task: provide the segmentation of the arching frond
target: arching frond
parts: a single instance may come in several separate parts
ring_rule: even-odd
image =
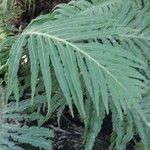
[[[30,23],[28,27],[24,31],[17,39],[11,49],[11,54],[9,62],[9,69],[8,86],[6,98],[7,102],[10,95],[14,92],[17,102],[19,101],[18,77],[17,75],[23,51],[28,50],[31,69],[31,79],[32,101],[33,103],[39,72],[42,74],[48,105],[49,112],[52,112],[52,88],[53,84],[52,77],[52,70],[54,70],[57,80],[65,98],[65,102],[69,107],[73,116],[73,110],[72,106],[74,103],[82,119],[83,119],[85,126],[89,132],[87,136],[94,136],[94,138],[88,138],[86,145],[90,150],[99,131],[106,111],[108,115],[110,109],[111,110],[114,124],[114,134],[115,139],[113,143],[118,150],[120,142],[122,145],[121,149],[125,149],[125,144],[130,140],[134,133],[133,125],[136,125],[137,130],[143,129],[145,127],[135,121],[142,116],[146,121],[144,112],[141,107],[141,102],[146,91],[145,89],[148,78],[148,64],[145,60],[149,59],[150,38],[149,29],[149,5],[145,6],[140,9],[133,1],[127,1],[125,6],[123,0],[109,0],[98,2],[94,1],[94,4],[86,1],[75,1],[71,2],[67,5],[64,4],[59,6],[52,15],[41,16]],[[88,105],[84,97],[85,92],[87,89],[91,105]],[[89,110],[94,116],[90,124],[87,118]],[[137,119],[134,115],[135,112],[141,114]],[[126,121],[127,127],[123,128],[122,124],[125,125],[122,121]],[[147,142],[144,141],[145,137],[141,134],[141,136],[146,146]],[[127,118],[122,114],[127,113]],[[125,134],[124,133],[129,131],[129,133]],[[132,117],[134,121],[132,123]]]
[[[98,14],[106,17],[110,17],[111,15],[111,19],[113,19],[119,23],[117,24],[122,24],[122,26],[127,27],[132,29],[132,33],[128,33],[120,35],[118,36],[120,37],[109,36],[104,38],[103,41],[104,43],[122,46],[126,49],[129,50],[135,55],[143,59],[144,61],[149,59],[150,55],[150,50],[149,52],[150,45],[148,44],[150,40],[150,35],[149,30],[150,24],[149,26],[150,9],[150,5],[146,2],[144,2],[148,4],[141,8],[143,9],[139,9],[138,4],[137,7],[133,1],[126,1],[126,5],[124,5],[124,2],[119,0],[108,0],[97,3],[94,5],[91,3],[85,1],[79,0],[81,1],[72,1],[68,4],[61,4],[57,6],[59,8],[54,11],[54,13],[57,18],[66,17],[71,17],[80,14],[87,15],[89,16],[94,14],[96,15]],[[140,0],[136,1],[140,2]],[[72,12],[69,11],[71,10]]]
[[[70,17],[74,15],[80,14],[86,15],[101,14],[109,16],[112,16],[119,8],[123,2],[124,1],[116,0],[104,0],[96,2],[96,1],[91,3],[87,1],[81,0],[77,1],[73,0],[67,4],[59,4],[54,11],[55,17],[55,18]]]
[[[41,123],[46,118],[39,112],[35,112],[34,109],[36,109],[41,105],[46,102],[46,97],[42,95],[43,96],[39,96],[35,97],[35,102],[33,106],[32,107],[28,99],[19,102],[19,106],[17,111],[16,108],[16,104],[12,102],[9,105],[3,106],[2,101],[0,101],[0,118],[1,116],[0,125],[0,148],[4,150],[24,150],[24,147],[22,147],[22,144],[30,144],[30,147],[41,148],[47,150],[53,150],[51,138],[54,137],[54,133],[51,129],[43,127],[36,126],[22,125],[21,126],[20,122],[24,122],[24,120],[33,121],[37,121]],[[53,105],[57,108],[58,108],[61,101],[58,94],[55,94],[52,99],[53,99]],[[31,113],[26,113],[28,109],[32,109]],[[12,121],[14,119],[15,123]],[[42,103],[41,99],[43,99]],[[2,98],[1,94],[0,97]]]
[[[72,99],[81,115],[85,118],[85,111],[83,97],[83,92],[81,86],[81,75],[83,78],[86,86],[89,92],[98,115],[99,115],[99,98],[102,98],[106,109],[108,113],[108,98],[110,95],[121,117],[122,115],[122,107],[125,112],[126,107],[135,107],[141,97],[142,91],[144,85],[142,81],[147,80],[135,68],[145,69],[146,65],[142,61],[130,53],[118,46],[114,46],[106,44],[100,44],[96,39],[107,39],[107,37],[116,37],[118,38],[133,32],[133,30],[120,24],[112,19],[108,18],[100,18],[99,15],[94,15],[90,18],[82,15],[79,15],[72,18],[55,20],[52,20],[33,27],[28,27],[15,43],[12,48],[12,55],[10,60],[9,71],[10,75],[7,95],[7,99],[13,90],[14,90],[18,87],[15,87],[17,80],[17,71],[19,68],[19,61],[24,47],[28,47],[31,63],[31,77],[33,96],[37,78],[38,68],[40,67],[42,72],[50,111],[51,91],[51,82],[49,60],[50,59],[55,71],[58,81],[70,108],[72,111]],[[90,41],[87,43],[83,41]]]

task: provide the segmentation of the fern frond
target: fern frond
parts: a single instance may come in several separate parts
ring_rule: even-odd
[[[87,117],[85,119],[85,124],[84,139],[86,142],[85,146],[85,150],[90,150],[92,149],[95,142],[95,140],[99,132],[100,132],[103,121],[104,118],[106,114],[105,111],[105,107],[104,109],[103,105],[100,105],[99,111],[101,112],[101,115],[99,116],[96,115],[96,111],[92,109],[94,108],[92,108],[93,106],[91,101],[88,97],[88,99],[86,99],[86,103],[85,105],[86,111],[86,115]],[[102,101],[101,102],[102,104]]]
[[[52,150],[52,144],[51,140],[54,136],[54,135],[53,131],[48,128],[43,127],[39,127],[48,120],[51,115],[45,116],[40,113],[41,112],[36,112],[35,110],[46,102],[46,96],[44,95],[39,95],[41,96],[36,96],[34,99],[34,103],[32,106],[30,103],[31,99],[21,100],[23,101],[19,102],[19,106],[17,110],[16,109],[16,103],[12,102],[7,105],[3,106],[3,103],[0,103],[1,122],[0,123],[0,148],[10,150],[12,149],[23,150],[22,145],[23,144],[29,144],[33,146],[34,147],[42,148],[46,150]],[[53,112],[65,103],[60,92],[59,92],[52,97],[52,106],[53,110],[50,111]],[[33,121],[37,121],[39,125],[37,126],[32,126],[22,125],[22,123],[26,120],[31,122]],[[33,110],[31,112],[27,111],[29,110]]]
[[[14,6],[15,0],[2,0],[1,4],[0,2],[0,7],[3,11],[3,13],[5,13],[9,11],[9,10],[14,8],[15,4]]]
[[[149,51],[149,44],[148,44],[150,40],[149,27],[150,6],[147,2],[147,5],[141,9],[137,6],[131,1],[126,1],[126,5],[125,6],[123,1],[117,1],[119,0],[112,1],[110,0],[101,2],[94,5],[88,2],[80,0],[81,1],[71,1],[68,5],[66,4],[61,4],[57,6],[59,8],[54,11],[54,13],[57,18],[66,17],[71,17],[80,14],[87,15],[89,16],[94,14],[96,15],[98,14],[106,17],[110,17],[116,21],[120,24],[125,27],[131,28],[132,32],[120,35],[119,34],[119,38],[117,37],[108,36],[106,40],[106,38],[103,39],[104,44],[106,41],[108,45],[110,42],[110,44],[122,46],[126,49],[131,50],[131,52],[138,56],[144,59],[143,57],[143,53],[145,58],[150,56]],[[70,13],[70,10],[74,11],[72,12],[74,13]],[[65,15],[68,14],[68,16]]]
[[[72,2],[68,5],[60,5],[53,15],[49,16],[42,16],[33,21],[18,38],[11,48],[11,54],[9,62],[9,75],[6,102],[13,91],[16,96],[17,103],[18,101],[19,103],[18,88],[17,84],[18,80],[17,72],[18,73],[20,62],[24,49],[28,49],[31,68],[31,80],[32,102],[35,102],[34,98],[38,76],[38,72],[41,71],[44,83],[49,113],[53,109],[51,96],[53,83],[52,80],[52,69],[54,69],[57,80],[65,98],[65,102],[69,107],[73,116],[73,110],[72,106],[74,103],[84,123],[90,133],[84,135],[94,136],[93,140],[90,138],[86,139],[87,143],[86,148],[92,149],[95,138],[100,129],[106,111],[108,115],[110,109],[113,113],[114,129],[114,144],[117,149],[124,149],[126,142],[130,141],[134,133],[133,124],[137,126],[136,131],[144,128],[135,121],[133,123],[131,118],[137,119],[133,115],[134,112],[136,115],[140,114],[146,121],[144,112],[141,108],[141,102],[146,91],[147,76],[144,76],[148,69],[148,65],[145,61],[145,57],[149,57],[149,42],[150,38],[149,31],[149,5],[144,7],[139,11],[139,7],[134,5],[131,1],[127,1],[127,5],[124,5],[124,1],[116,1],[109,0],[107,1],[96,2],[96,5],[83,1],[78,1]],[[84,93],[84,89],[88,91],[90,102],[91,100],[90,106],[88,105],[83,97]],[[93,120],[87,120],[88,110],[94,114]],[[122,125],[125,118],[128,127],[122,127]],[[127,118],[122,115],[127,113]],[[146,138],[141,135],[143,140]],[[120,142],[123,147],[120,147]],[[106,109],[104,111],[101,107]],[[129,131],[129,133],[124,133]]]
[[[17,148],[18,149],[22,150],[24,149],[16,145],[19,145],[14,143],[17,142],[29,144],[34,145],[32,146],[43,148],[47,150],[52,150],[52,146],[51,143],[45,138],[49,138],[53,137],[53,132],[50,130],[45,128],[31,127],[23,126],[23,127],[16,125],[8,124],[4,124],[2,127],[2,134],[0,143],[1,147],[1,148],[6,147],[7,147],[8,150]],[[5,139],[9,139],[10,136],[15,142],[13,142],[5,140]]]
[[[122,1],[118,0],[108,0],[96,2],[94,4],[87,1],[81,0],[77,1],[72,1],[67,4],[59,4],[54,11],[55,17],[56,18],[69,17],[80,14],[81,16],[81,14],[86,15],[86,14],[90,15],[95,14],[101,14],[109,16],[111,15],[112,16],[118,9],[120,5],[121,7]]]
[[[132,139],[135,134],[134,121],[134,119],[130,112],[126,115],[126,117],[125,115],[123,120],[120,120],[120,119],[116,110],[113,106],[112,109],[112,117],[113,127],[113,131],[111,137],[111,144],[109,148],[111,150],[113,149],[122,150],[126,149],[126,144]]]
[[[2,73],[6,72],[8,65],[9,52],[9,48],[10,48],[14,40],[14,37],[4,37],[6,38],[2,37],[2,41],[0,43],[0,74],[4,74]]]
[[[111,142],[110,150],[115,148],[120,150],[124,150],[126,148],[126,144],[130,141],[131,141],[134,135],[138,135],[141,139],[140,143],[141,144],[137,144],[137,148],[138,150],[138,145],[142,148],[141,149],[147,150],[150,148],[149,139],[150,132],[149,121],[149,110],[150,106],[149,103],[150,97],[145,97],[141,102],[142,109],[146,117],[148,122],[147,123],[143,122],[142,118],[138,115],[137,114],[134,110],[129,110],[127,115],[125,116],[124,117],[123,121],[120,120],[117,112],[115,108],[114,110],[114,106],[111,110],[112,110],[112,112],[113,130]]]
[[[90,18],[82,15],[78,15],[71,18],[65,19],[52,20],[33,27],[28,27],[15,43],[12,48],[12,54],[10,59],[9,72],[9,83],[8,85],[7,100],[9,96],[15,89],[14,85],[16,85],[17,79],[17,72],[19,68],[19,62],[24,46],[28,47],[32,67],[34,67],[34,73],[31,69],[32,79],[32,90],[34,91],[36,78],[35,73],[38,69],[37,65],[39,64],[42,72],[50,111],[51,95],[50,97],[51,89],[51,81],[49,63],[49,58],[51,59],[58,81],[70,108],[72,111],[72,99],[75,104],[82,117],[85,117],[85,111],[83,99],[83,94],[81,86],[80,75],[81,73],[87,88],[89,92],[98,115],[99,115],[99,98],[102,97],[106,109],[108,112],[108,90],[121,118],[122,114],[122,107],[125,112],[127,107],[131,108],[136,106],[141,98],[141,94],[145,91],[142,91],[144,84],[139,80],[146,81],[145,77],[140,74],[135,68],[139,68],[144,69],[146,66],[141,60],[118,46],[112,46],[104,43],[102,44],[98,43],[95,39],[107,39],[107,37],[121,38],[129,38],[134,29],[129,28],[123,24],[118,23],[110,18],[106,19],[98,15],[94,15]],[[93,41],[96,41],[85,43],[84,40]],[[37,54],[33,56],[35,49]]]

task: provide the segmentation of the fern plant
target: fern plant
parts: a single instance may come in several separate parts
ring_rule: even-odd
[[[7,106],[3,106],[3,102],[2,99],[4,95],[4,90],[2,89],[1,88],[0,92],[2,92],[0,96],[1,96],[0,103],[1,101],[0,107],[1,105],[1,119],[0,126],[1,124],[0,131],[0,149],[7,150],[22,150],[24,149],[23,144],[27,144],[31,145],[35,147],[43,148],[47,150],[52,150],[52,144],[51,140],[54,135],[53,131],[48,128],[41,127],[35,126],[29,126],[27,122],[31,122],[36,121],[43,119],[44,115],[43,117],[39,112],[35,112],[31,111],[30,114],[28,110],[34,110],[38,107],[42,105],[39,101],[40,98],[44,98],[45,97],[36,97],[35,100],[35,105],[31,107],[28,100],[23,101],[19,102],[19,106],[17,111],[16,108],[16,104],[12,102]]]
[[[145,150],[149,150],[149,144],[148,140],[149,134],[149,119],[147,115],[147,111],[150,107],[144,108],[145,98],[149,96],[149,79],[150,71],[149,67],[150,51],[150,44],[149,46],[150,37],[149,28],[150,8],[149,1],[145,0],[142,5],[139,0],[132,1],[116,0],[105,0],[88,2],[83,0],[72,1],[68,4],[62,4],[58,5],[52,14],[41,16],[32,21],[24,31],[17,38],[10,51],[8,81],[8,85],[5,103],[9,102],[11,93],[14,93],[16,103],[19,104],[20,94],[20,81],[18,77],[19,70],[22,66],[22,55],[26,52],[30,63],[31,79],[31,101],[33,106],[35,102],[36,88],[39,83],[39,77],[43,79],[48,107],[47,117],[53,112],[54,106],[53,104],[55,100],[52,98],[54,93],[54,86],[57,86],[58,92],[62,92],[65,99],[64,103],[68,106],[73,117],[75,116],[73,109],[73,105],[75,105],[85,126],[84,138],[85,150],[91,150],[94,144],[96,136],[100,132],[104,117],[111,112],[112,114],[113,131],[110,149],[124,150],[128,142],[133,138],[135,134],[139,134],[140,138]],[[53,81],[57,81],[60,85],[55,85]],[[149,97],[146,103],[149,104]]]

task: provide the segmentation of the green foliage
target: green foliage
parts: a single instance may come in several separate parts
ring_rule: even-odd
[[[43,98],[37,93],[38,87],[46,88],[43,92],[48,105],[47,115],[42,119],[38,116],[34,118],[34,111],[30,116],[23,115],[27,119],[36,118],[40,126],[51,117],[52,112],[58,112],[58,122],[66,105],[70,108],[70,112],[74,117],[73,106],[75,105],[85,126],[84,136],[85,150],[91,150],[94,144],[96,137],[100,131],[103,120],[106,114],[112,113],[113,132],[112,133],[110,149],[124,150],[128,142],[138,133],[144,150],[148,150],[150,146],[148,141],[149,137],[149,100],[150,66],[149,62],[150,58],[150,27],[149,23],[150,17],[150,8],[149,1],[145,0],[143,4],[138,0],[133,1],[115,0],[105,0],[88,2],[83,0],[72,1],[68,4],[62,4],[58,5],[52,14],[41,16],[32,21],[24,31],[16,39],[10,50],[10,57],[8,63],[8,85],[5,103],[8,103],[11,99],[11,95],[13,92],[17,105],[22,106],[34,107],[34,105],[43,103]],[[31,77],[27,84],[31,89],[31,102],[33,106],[30,106],[29,100],[25,101],[26,105],[22,104],[23,102],[19,102],[22,96],[24,89],[21,85],[21,80],[19,74],[24,65],[22,57],[24,54],[28,59],[27,71],[31,70]],[[24,138],[24,143],[33,143],[33,146],[40,146],[39,137],[36,137],[35,141],[27,141],[24,132],[27,128],[25,125],[23,128],[17,125],[18,131],[16,134],[20,134]],[[6,115],[13,118],[16,116],[20,119],[22,115],[17,114],[13,115]],[[53,98],[56,93],[63,98]],[[14,140],[22,143],[23,140],[19,141],[19,138],[14,137]],[[37,128],[38,132],[49,129]],[[16,111],[15,105],[12,105],[13,113]],[[35,97],[39,97],[38,104]],[[12,113],[8,105],[9,113]],[[44,141],[45,135],[41,135]],[[20,112],[25,110],[21,107]],[[32,139],[30,135],[27,139]],[[27,75],[22,77],[26,79]],[[32,130],[31,126],[28,130]],[[48,149],[46,146],[42,148]]]
[[[2,10],[3,14],[5,14],[9,12],[13,12],[15,8],[16,9],[18,6],[19,8],[19,4],[16,8],[16,4],[20,2],[16,0],[1,0],[0,3],[1,4],[0,7],[3,11]],[[31,7],[30,6],[34,3],[34,0],[25,0],[23,3],[27,6]]]
[[[0,5],[2,10],[4,10],[1,12],[5,13],[9,11],[9,10],[13,10],[15,6],[15,4],[14,6],[15,0],[1,0],[1,5]]]
[[[44,95],[40,95],[42,96],[36,96],[34,99],[34,105],[33,103],[32,107],[30,103],[31,99],[22,100],[18,105],[18,107],[16,110],[16,103],[12,102],[5,106],[3,106],[2,101],[0,106],[2,106],[0,110],[1,110],[1,115],[0,142],[0,148],[8,150],[23,150],[24,148],[23,149],[24,144],[28,144],[32,145],[32,147],[44,148],[46,150],[52,150],[52,144],[51,140],[54,135],[53,131],[48,128],[42,127],[41,126],[42,124],[46,122],[47,117],[51,117],[49,116],[51,115],[45,116],[38,111],[39,107],[40,108],[42,109],[43,105],[46,101],[46,96]],[[52,97],[53,102],[52,104],[53,108],[52,112],[57,111],[55,110],[59,108],[66,103],[63,101],[62,96],[59,92]],[[33,121],[37,123],[35,124],[34,122],[34,126],[28,125],[29,121],[31,125]],[[1,92],[4,93],[4,90],[1,89]],[[1,100],[2,100],[2,94],[1,96]]]
[[[80,78],[83,78],[88,91],[92,99],[97,115],[99,115],[99,98],[101,97],[108,113],[108,91],[109,89],[111,98],[115,105],[121,117],[122,117],[122,107],[125,112],[126,107],[131,107],[136,108],[143,92],[144,83],[139,80],[146,82],[146,78],[136,69],[146,70],[146,64],[136,56],[120,47],[104,43],[100,44],[96,39],[101,38],[104,40],[110,37],[115,38],[121,38],[125,39],[132,38],[136,38],[134,29],[127,27],[123,24],[118,23],[118,21],[114,22],[112,18],[107,18],[99,17],[99,14],[91,14],[90,18],[83,15],[75,15],[74,17],[48,21],[42,24],[34,23],[29,26],[16,41],[12,48],[12,54],[10,59],[9,72],[10,72],[7,96],[7,100],[12,91],[16,89],[15,85],[17,84],[17,71],[19,67],[19,61],[21,57],[24,45],[28,47],[29,53],[29,57],[31,61],[31,69],[32,95],[34,95],[34,90],[36,83],[38,72],[38,66],[40,65],[47,94],[49,109],[50,111],[51,95],[51,81],[49,63],[49,56],[53,65],[58,81],[70,108],[72,111],[72,98],[79,111],[81,116],[85,118],[85,113],[83,100],[83,96]],[[89,41],[88,43],[82,42],[85,40]],[[119,91],[118,95],[114,94]],[[79,68],[80,72],[77,72]]]

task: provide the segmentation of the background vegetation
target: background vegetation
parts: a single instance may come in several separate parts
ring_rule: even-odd
[[[150,100],[150,9],[150,0],[95,0],[58,1],[42,0],[1,0],[0,5],[0,118],[0,149],[5,150],[43,149],[48,150],[54,149],[67,150],[79,149],[92,150],[90,149],[105,150],[110,149],[123,150],[127,149],[146,150],[150,150],[150,120],[149,116]]]

